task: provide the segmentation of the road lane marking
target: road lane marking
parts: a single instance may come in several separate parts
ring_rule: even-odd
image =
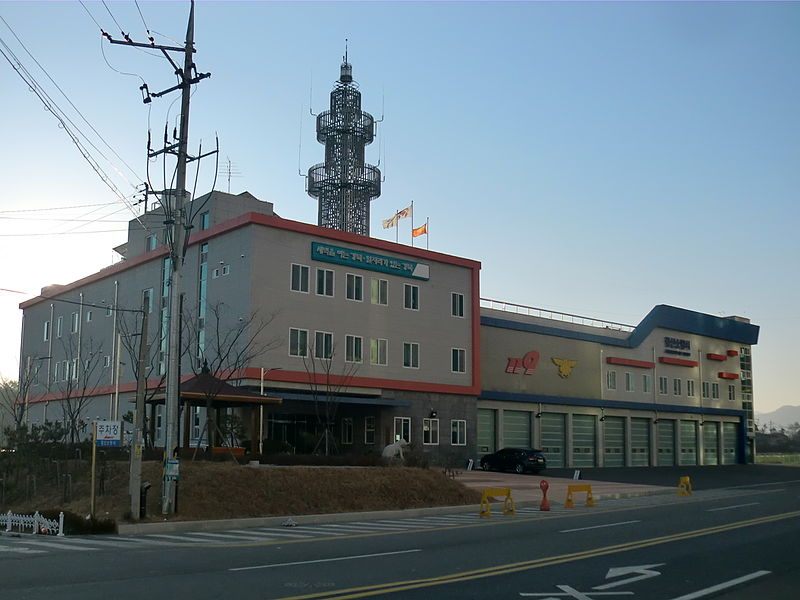
[[[770,571],[762,570],[716,585],[706,588],[678,597],[671,599],[674,600],[692,600],[715,593],[722,590],[730,588],[735,586],[772,573]]]
[[[55,543],[51,542],[45,542],[29,540],[19,542],[28,545],[40,546],[65,550],[92,551],[99,550],[99,548],[79,546],[80,545],[73,545],[66,543],[59,542]]]
[[[21,546],[17,548],[5,546],[0,545],[0,552],[10,552],[24,554],[38,554],[47,553],[47,550],[37,550]]]
[[[746,527],[760,525],[800,517],[800,511],[763,517],[695,530],[691,530],[654,538],[650,538],[578,552],[541,558],[467,571],[456,572],[451,574],[413,580],[397,581],[345,589],[282,598],[278,600],[349,600],[455,583],[459,583],[501,575],[504,575],[614,554],[710,535],[732,531]]]
[[[411,553],[420,552],[422,549],[412,549],[410,550],[396,551],[361,555],[357,555],[342,557],[304,561],[253,566],[248,567],[230,568],[229,571],[241,571],[279,567],[311,564],[368,558]]]
[[[749,503],[729,506],[710,509],[707,509],[707,512],[712,512],[725,510],[745,507],[752,506],[760,504],[759,502],[752,502],[754,503]]]
[[[559,533],[567,533],[594,529],[611,527],[636,523],[642,522],[639,520],[629,520],[631,521],[620,522],[608,524],[578,528],[563,530],[559,531]]]
[[[634,595],[634,592],[629,591],[615,592],[589,592],[583,593],[572,587],[567,585],[556,585],[556,587],[566,593],[526,593],[520,592],[519,595],[525,597],[542,597],[546,600],[553,599],[560,596],[572,598],[579,600],[592,600],[591,596],[609,596]]]

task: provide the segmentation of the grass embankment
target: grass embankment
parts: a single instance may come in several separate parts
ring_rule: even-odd
[[[259,467],[243,466],[229,462],[181,461],[178,513],[173,520],[199,520],[401,509],[434,506],[478,504],[481,494],[445,476],[440,470],[402,467]],[[26,512],[47,509],[57,509],[85,515],[89,512],[89,476],[75,479],[71,501],[63,503],[63,490],[56,486],[39,485],[35,499],[3,507],[3,511]],[[130,506],[128,491],[128,463],[108,463],[105,481],[105,494],[96,498],[96,516],[102,519],[125,520]],[[148,494],[147,508],[148,520],[160,520],[161,462],[144,462],[142,480],[152,484]]]
[[[763,453],[765,454],[758,453],[756,456],[756,464],[779,464],[800,466],[800,453]]]

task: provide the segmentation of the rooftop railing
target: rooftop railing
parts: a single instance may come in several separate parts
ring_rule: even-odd
[[[480,298],[480,304],[481,308],[485,308],[523,315],[553,320],[586,326],[614,330],[624,332],[632,332],[636,326],[621,323],[550,310],[497,300],[485,298]]]

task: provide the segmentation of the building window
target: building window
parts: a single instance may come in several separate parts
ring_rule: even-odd
[[[48,320],[44,322],[43,327],[43,341],[48,342],[50,339],[50,321]]]
[[[155,436],[156,440],[160,440],[162,436],[163,422],[163,413],[164,405],[159,404],[155,406]]]
[[[345,358],[346,362],[357,363],[362,363],[362,354],[363,338],[359,336],[346,335],[346,354]]]
[[[675,378],[673,380],[673,395],[680,396],[681,394],[681,379]]]
[[[318,268],[316,271],[317,275],[316,292],[317,295],[330,296],[334,296],[334,272],[331,270]]]
[[[735,386],[733,385],[729,385],[728,388],[728,400],[733,401],[735,400]]]
[[[63,360],[61,364],[62,368],[62,371],[61,378],[63,382],[66,382],[69,376],[69,364],[67,360]]]
[[[74,333],[73,334],[78,332],[79,324],[79,315],[76,311],[71,314],[71,333]]]
[[[353,429],[354,431],[353,419],[349,417],[344,417],[346,418],[342,418],[342,436],[341,440],[343,445],[353,445]]]
[[[315,358],[324,359],[331,359],[333,355],[333,333],[317,331],[315,334],[315,339],[314,354]]]
[[[53,366],[53,382],[58,382],[59,378],[59,370],[60,362],[56,361]]]
[[[719,399],[720,395],[719,394],[719,384],[717,383],[712,383],[712,399]]]
[[[346,297],[348,300],[359,301],[363,301],[363,280],[362,276],[348,273],[346,276]]]
[[[464,294],[452,292],[451,295],[451,315],[455,317],[464,317]]]
[[[109,355],[105,355],[104,358],[104,368],[109,368],[111,365],[111,356]]]
[[[308,356],[308,330],[290,328],[289,356],[304,357]]]
[[[64,317],[60,316],[57,318],[56,325],[56,335],[57,339],[62,337],[63,325],[63,318]]]
[[[394,441],[404,440],[408,443],[411,443],[411,417],[394,417]]]
[[[142,291],[142,300],[143,310],[147,312],[148,314],[152,313],[153,307],[153,288],[149,288]]]
[[[156,249],[158,245],[158,240],[156,235],[151,235],[146,237],[145,243],[145,247],[146,251],[151,251]]]
[[[423,445],[438,445],[439,441],[439,420],[435,418],[423,418]]]
[[[659,377],[659,394],[665,395],[668,394],[668,378],[666,377]]]
[[[648,374],[643,374],[642,379],[642,384],[643,392],[648,393],[652,392],[652,377]]]
[[[192,408],[192,438],[197,441],[200,437],[202,429],[201,428],[201,407],[197,406]]]
[[[702,382],[702,398],[709,398],[710,396],[710,383],[706,381]]]
[[[633,373],[629,372],[625,372],[625,388],[626,392],[631,392],[635,391],[634,378]]]
[[[451,445],[466,446],[466,420],[451,420]]]
[[[419,310],[419,286],[408,284],[404,284],[404,309]]]
[[[403,366],[407,368],[419,368],[419,344],[411,342],[403,342]]]
[[[464,373],[466,370],[466,350],[464,349],[453,348],[451,351],[451,372]]]
[[[617,390],[616,379],[616,370],[608,370],[607,373],[607,390]]]
[[[112,316],[113,312],[113,307],[109,306],[106,308],[106,312],[105,316],[108,317]]]
[[[371,346],[370,350],[371,354],[370,359],[371,364],[384,366],[388,364],[388,340],[379,338],[377,339],[372,338],[371,341]]]
[[[210,225],[210,214],[207,210],[206,212],[200,214],[199,218],[200,226],[200,231],[209,229]]]
[[[375,443],[375,416],[366,416],[364,423],[364,443],[367,445],[371,445]]]
[[[228,264],[224,264],[221,271],[222,276],[225,276],[229,274],[230,272],[230,265]]]
[[[87,322],[91,322],[93,318],[93,311],[89,310],[86,314],[86,320]]]
[[[388,305],[388,280],[372,278],[371,283],[371,300],[372,304],[384,305]]]
[[[687,396],[690,397],[694,397],[695,395],[695,384],[694,380],[689,379],[691,380],[686,380],[686,384]]]
[[[305,293],[309,293],[309,277],[310,269],[308,266],[299,264],[291,264],[291,276],[290,287],[291,291]]]
[[[77,358],[74,358],[71,362],[70,378],[73,380],[77,380],[78,378],[78,369],[79,365],[78,360]]]

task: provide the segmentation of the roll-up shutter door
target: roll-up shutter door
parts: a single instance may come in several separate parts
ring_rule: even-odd
[[[681,438],[680,459],[680,465],[697,465],[697,426],[695,421],[680,421],[680,434]]]
[[[631,418],[631,466],[648,466],[650,458],[649,456],[650,448],[650,419],[642,418]]]
[[[722,424],[723,428],[723,451],[722,464],[728,465],[731,464],[736,464],[736,451],[738,438],[737,425],[736,423],[729,423],[727,422]]]
[[[675,420],[670,420],[660,419],[657,425],[658,439],[657,437],[658,447],[658,451],[657,466],[675,466]]]
[[[503,410],[503,447],[511,447],[526,448],[530,447],[530,419],[531,413],[526,411],[519,411]]]
[[[558,413],[543,413],[541,417],[542,441],[542,450],[546,457],[548,467],[565,467],[565,434],[566,430],[565,425],[565,415]]]
[[[573,415],[572,422],[573,465],[576,467],[595,467],[595,462],[596,435],[595,426],[596,418],[592,415]]]
[[[603,423],[604,431],[604,466],[609,467],[618,467],[625,466],[625,438],[624,425],[625,419],[621,417],[606,417]]]
[[[718,459],[718,450],[719,424],[716,422],[705,421],[703,428],[703,443],[704,465],[715,465],[719,464]]]
[[[495,424],[496,416],[496,412],[491,409],[478,409],[477,414],[477,438],[479,454],[483,454],[492,453],[496,450],[495,445],[495,432],[496,428]]]

